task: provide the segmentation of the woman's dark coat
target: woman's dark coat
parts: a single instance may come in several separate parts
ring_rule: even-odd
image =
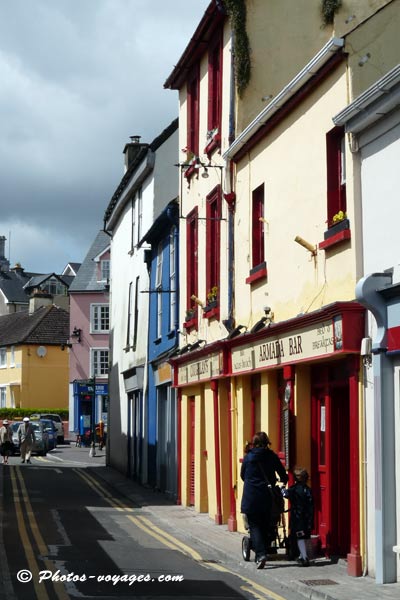
[[[270,495],[268,491],[266,481],[263,473],[263,469],[272,487],[277,483],[276,473],[278,473],[281,482],[286,484],[288,480],[286,472],[278,456],[271,450],[267,448],[253,448],[245,456],[241,468],[241,477],[244,482],[244,487],[241,505],[241,512],[245,514],[264,514],[269,512],[271,503]]]

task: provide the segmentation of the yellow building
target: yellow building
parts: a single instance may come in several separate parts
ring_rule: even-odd
[[[0,408],[68,408],[68,390],[69,368],[68,353],[65,349],[69,334],[69,313],[54,305],[40,306],[44,301],[51,302],[50,298],[32,298],[29,311],[21,311],[0,317]]]
[[[317,506],[314,531],[326,553],[347,557],[349,575],[361,575],[363,568],[363,517],[360,498],[362,449],[359,414],[361,395],[360,345],[364,334],[364,309],[355,302],[355,285],[362,271],[359,197],[354,175],[351,141],[331,120],[351,99],[351,82],[360,80],[352,70],[355,65],[367,66],[368,40],[379,49],[372,23],[376,15],[378,31],[391,26],[384,15],[395,2],[357,1],[338,7],[330,17],[321,14],[321,2],[257,0],[237,3],[247,8],[247,20],[238,25],[221,8],[221,3],[211,3],[184,53],[165,85],[180,92],[181,194],[181,282],[180,295],[182,331],[186,332],[179,354],[174,360],[175,384],[179,391],[179,415],[180,495],[182,503],[208,513],[218,524],[227,522],[230,529],[244,529],[240,513],[242,486],[239,474],[245,444],[257,430],[268,431],[273,447],[289,471],[299,464],[309,469]],[[244,23],[249,40],[250,75],[247,79],[237,64],[247,60],[234,45]]]

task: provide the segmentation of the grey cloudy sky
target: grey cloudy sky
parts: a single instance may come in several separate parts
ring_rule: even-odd
[[[142,135],[142,141],[151,142],[178,114],[178,92],[163,89],[163,84],[182,53],[209,3],[209,0],[0,0],[0,235],[6,235],[6,254],[13,264],[19,261],[27,271],[60,272],[68,262],[81,262],[101,225],[104,211],[123,174],[123,148],[130,135]]]

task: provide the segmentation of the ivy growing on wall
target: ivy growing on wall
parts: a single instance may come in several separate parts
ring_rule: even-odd
[[[234,48],[233,48],[235,64],[235,73],[236,85],[239,96],[241,97],[250,80],[251,69],[249,39],[246,30],[246,4],[245,0],[224,0],[224,4],[231,23],[234,36]]]
[[[321,11],[323,19],[324,25],[333,24],[334,20],[335,13],[339,10],[342,4],[342,0],[321,0]]]

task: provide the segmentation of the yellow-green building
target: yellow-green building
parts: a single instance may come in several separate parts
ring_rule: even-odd
[[[68,353],[66,345],[69,335],[69,313],[51,303],[51,298],[31,298],[30,310],[0,316],[0,408],[68,408],[68,390],[69,368]]]

